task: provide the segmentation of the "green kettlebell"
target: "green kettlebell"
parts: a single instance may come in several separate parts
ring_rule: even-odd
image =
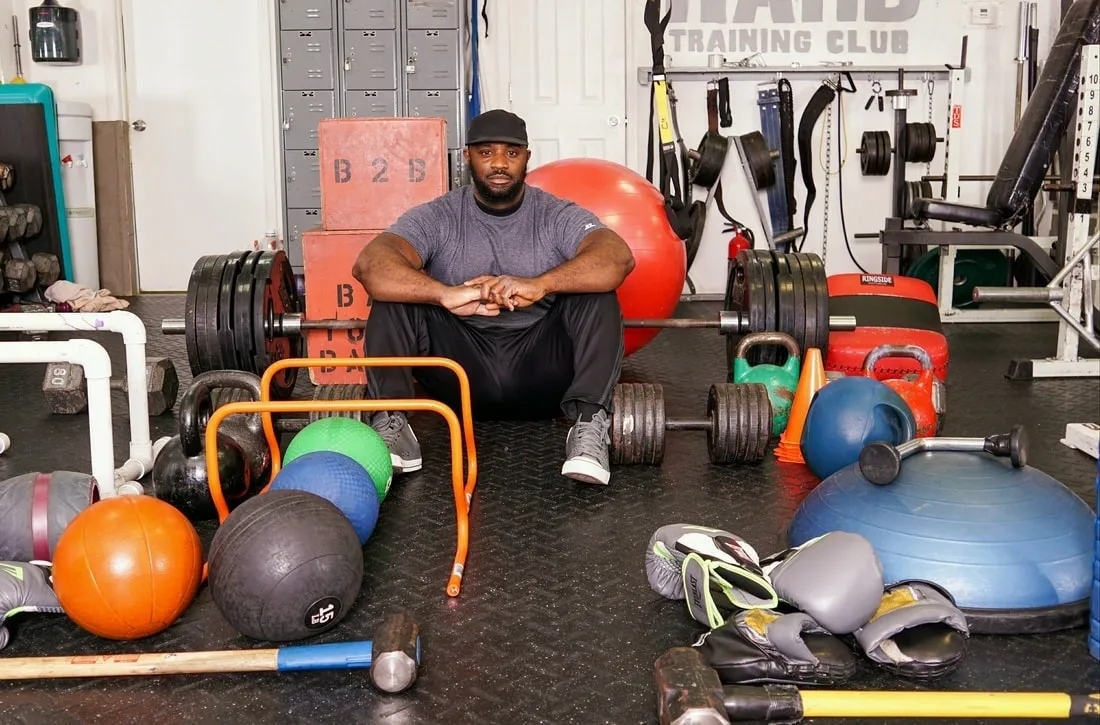
[[[780,435],[785,430],[801,372],[800,353],[797,343],[793,337],[781,332],[760,332],[748,334],[740,340],[735,348],[732,374],[734,383],[761,383],[766,387],[773,408],[772,427],[772,435]],[[754,346],[763,344],[778,344],[786,348],[789,354],[787,359],[782,366],[771,364],[750,365],[746,357],[748,350]]]

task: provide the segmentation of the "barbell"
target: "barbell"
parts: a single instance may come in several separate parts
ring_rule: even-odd
[[[302,333],[309,330],[362,330],[366,323],[360,319],[307,319],[302,312],[303,306],[288,258],[284,251],[241,251],[223,255],[205,255],[195,263],[188,283],[184,317],[161,321],[161,334],[185,335],[189,364],[193,375],[214,370],[239,370],[261,374],[276,360],[303,356]],[[786,254],[765,250],[744,250],[731,263],[723,312],[712,318],[625,319],[625,327],[680,329],[711,328],[728,337],[728,359],[741,336],[754,332],[779,331],[793,336],[802,351],[811,347],[827,350],[829,330],[854,330],[857,322],[853,316],[828,316],[828,289],[824,265],[817,255],[797,253]],[[272,398],[286,399],[294,389],[298,368],[281,369],[271,383]],[[750,363],[782,362],[770,346],[757,346],[750,354]]]

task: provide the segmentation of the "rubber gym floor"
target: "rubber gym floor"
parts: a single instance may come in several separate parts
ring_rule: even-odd
[[[456,541],[446,431],[438,417],[422,414],[412,418],[425,450],[425,470],[398,479],[384,505],[375,533],[365,547],[366,571],[360,598],[344,621],[315,642],[368,639],[382,614],[404,608],[420,622],[423,650],[419,680],[406,693],[385,696],[372,689],[366,671],[190,675],[7,682],[0,690],[0,724],[61,725],[72,723],[536,723],[657,723],[652,663],[668,647],[690,644],[699,632],[682,603],[664,600],[648,588],[642,554],[652,532],[664,523],[691,522],[721,527],[744,536],[764,555],[784,546],[783,531],[796,506],[817,481],[801,466],[779,466],[770,455],[762,464],[724,467],[708,463],[704,433],[670,432],[663,466],[616,468],[609,488],[574,484],[559,476],[567,422],[475,424],[480,473],[471,511],[471,545],[462,594],[452,601],[443,593]],[[1031,464],[1056,477],[1095,507],[1096,462],[1058,443],[1067,422],[1094,421],[1100,406],[1100,387],[1092,380],[1007,381],[1003,375],[1010,358],[1044,357],[1055,349],[1055,325],[945,325],[951,348],[946,435],[986,436],[1021,421],[1029,431]],[[1087,654],[1085,628],[1042,636],[972,636],[967,659],[956,673],[931,685],[934,689],[1089,692],[1100,684],[1100,665]],[[22,614],[8,621],[13,638],[1,657],[241,649],[272,646],[245,639],[224,622],[204,587],[182,619],[160,635],[133,642],[111,642],[84,632],[60,615]],[[86,416],[52,416],[40,400],[42,365],[5,365],[0,393],[0,427],[14,443],[0,461],[0,480],[28,471],[90,470]],[[663,383],[669,417],[703,415],[708,386],[724,379],[725,341],[711,330],[668,330],[624,364],[623,380]],[[149,334],[148,355],[170,355],[176,362],[183,390],[190,380],[183,337],[160,335],[160,319],[182,316],[183,295],[135,297],[130,309],[145,320]],[[854,689],[917,689],[929,687],[875,671],[867,662],[849,686]],[[129,435],[123,396],[114,393],[115,458],[124,455]],[[125,368],[120,336],[94,336],[110,351],[117,375]],[[174,413],[152,419],[153,438],[176,433]],[[684,303],[679,316],[714,316],[718,304]],[[198,525],[206,545],[213,535],[213,523]],[[297,397],[310,397],[308,380],[302,375]]]

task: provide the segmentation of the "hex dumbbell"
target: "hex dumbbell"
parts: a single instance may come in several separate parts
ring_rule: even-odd
[[[42,389],[51,413],[69,415],[81,413],[87,406],[87,387],[83,369],[80,365],[67,362],[48,363],[42,385]],[[160,415],[172,409],[175,403],[179,388],[179,378],[173,362],[168,358],[147,358],[146,370],[148,409],[150,415]],[[128,381],[125,377],[120,380],[111,379],[110,389],[128,393]]]

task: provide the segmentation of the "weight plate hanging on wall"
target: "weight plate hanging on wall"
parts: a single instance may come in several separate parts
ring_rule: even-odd
[[[697,149],[690,151],[688,155],[691,162],[688,171],[689,179],[693,184],[707,188],[712,186],[719,180],[728,153],[730,141],[727,137],[717,132],[708,131],[704,135]]]
[[[934,124],[927,122],[916,122],[906,124],[907,141],[904,151],[904,157],[907,162],[914,163],[928,163],[934,159],[937,146],[937,134]]]
[[[740,139],[746,162],[757,188],[761,190],[774,186],[777,180],[776,170],[774,165],[779,153],[773,153],[768,147],[767,142],[761,133],[756,130],[740,136]]]
[[[889,173],[891,166],[891,158],[892,148],[890,134],[886,131],[865,131],[862,135],[859,149],[861,174],[865,176],[884,176]]]

